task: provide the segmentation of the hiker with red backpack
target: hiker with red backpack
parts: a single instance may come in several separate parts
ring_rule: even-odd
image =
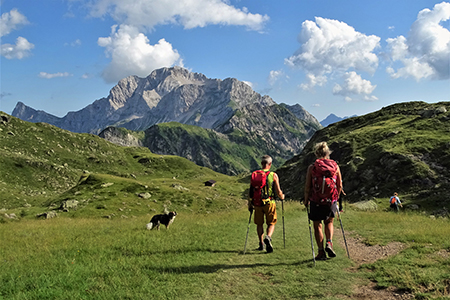
[[[273,252],[272,237],[277,219],[275,196],[275,192],[282,201],[285,197],[280,187],[278,174],[270,171],[272,163],[272,158],[268,155],[263,155],[261,163],[262,169],[253,172],[252,174],[249,195],[248,208],[250,212],[254,212],[254,222],[257,226],[257,233],[259,241],[259,248],[256,250],[264,250],[264,244],[266,247],[266,251],[269,253]],[[264,238],[264,217],[267,225],[266,235]]]
[[[332,241],[334,230],[333,225],[333,221],[338,209],[337,202],[342,190],[342,177],[339,167],[335,161],[330,159],[331,152],[326,142],[322,142],[315,145],[316,162],[308,167],[304,192],[304,204],[308,209],[308,218],[313,221],[315,238],[319,251],[314,260],[323,260],[327,259],[327,253],[329,257],[337,256],[333,249]],[[326,244],[324,249],[324,239],[322,221],[324,225]]]

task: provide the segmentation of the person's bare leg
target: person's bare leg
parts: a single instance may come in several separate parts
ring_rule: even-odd
[[[323,237],[322,226],[322,222],[320,221],[313,221],[314,227],[314,233],[317,245],[319,250],[323,249]]]
[[[272,224],[268,226],[267,229],[267,236],[271,237],[274,231],[275,226],[276,225]]]
[[[325,235],[327,240],[331,240],[333,239],[334,231],[333,222],[334,218],[330,218],[331,219],[327,219],[329,220],[325,222]]]
[[[333,248],[332,241],[334,231],[333,222],[333,218],[329,218],[325,223],[325,231],[326,241],[326,245],[325,249],[329,257],[336,257],[336,253],[335,253]]]
[[[264,234],[264,230],[263,225],[257,225],[257,234],[261,245],[263,242]]]

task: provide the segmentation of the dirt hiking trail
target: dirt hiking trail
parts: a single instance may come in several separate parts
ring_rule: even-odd
[[[355,263],[355,266],[351,267],[350,270],[356,272],[361,265],[364,264],[373,263],[380,259],[384,259],[397,254],[407,246],[399,242],[392,242],[384,246],[378,245],[369,246],[363,242],[364,239],[353,232],[349,232],[345,231],[345,223],[344,225],[345,235],[351,260]],[[377,285],[374,281],[368,285],[355,287],[352,296],[342,296],[342,299],[351,299],[364,300],[368,299],[385,300],[404,300],[413,299],[414,295],[408,292],[399,291],[393,286],[386,289],[377,289]],[[340,226],[339,221],[335,220],[336,224],[334,234],[337,238],[338,243],[345,249],[345,245],[344,240]]]

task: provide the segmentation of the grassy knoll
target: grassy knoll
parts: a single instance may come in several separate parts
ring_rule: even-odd
[[[293,198],[302,198],[303,190],[297,188],[298,183],[303,186],[307,168],[315,159],[313,148],[316,143],[326,141],[332,151],[331,158],[338,162],[343,176],[344,186],[348,198],[353,201],[370,200],[374,198],[388,197],[395,191],[407,195],[413,203],[430,212],[438,208],[449,207],[448,195],[450,191],[448,181],[450,173],[450,101],[431,104],[420,102],[397,103],[372,113],[363,116],[350,118],[330,125],[323,129],[316,132],[300,154],[287,161],[284,166],[276,171],[280,176],[282,185],[288,195]]]
[[[188,212],[180,213],[169,230],[147,231],[145,225],[149,219],[148,215],[127,219],[71,218],[57,218],[44,221],[28,220],[0,224],[0,258],[0,298],[11,299],[189,299],[197,298],[216,299],[337,299],[351,295],[355,286],[368,284],[370,280],[377,282],[379,287],[395,286],[400,289],[410,291],[421,299],[444,297],[449,295],[450,240],[450,224],[447,218],[433,220],[423,215],[383,212],[363,212],[347,209],[343,216],[346,232],[356,232],[365,238],[367,243],[387,243],[392,240],[406,243],[406,249],[391,258],[363,265],[355,271],[351,268],[355,264],[346,257],[345,249],[339,246],[339,238],[334,239],[338,257],[313,266],[306,213],[298,203],[285,203],[286,248],[283,249],[281,209],[279,204],[279,222],[273,238],[275,250],[271,255],[253,250],[257,245],[255,225],[251,225],[247,253],[242,255],[249,213],[244,209],[234,211],[228,210],[207,214]],[[337,222],[335,228],[340,230]]]

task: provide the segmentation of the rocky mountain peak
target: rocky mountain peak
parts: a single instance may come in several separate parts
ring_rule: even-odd
[[[147,78],[130,76],[121,80],[110,91],[108,97],[97,100],[81,110],[69,113],[61,119],[44,112],[37,113],[34,109],[28,107],[22,103],[17,105],[13,115],[26,121],[37,122],[46,122],[74,132],[87,132],[97,134],[109,126],[118,126],[133,130],[144,130],[155,124],[172,121],[212,129],[222,125],[237,111],[249,105],[256,105],[262,107],[271,106],[276,104],[270,97],[261,95],[253,90],[249,85],[234,78],[218,79],[211,79],[202,74],[193,72],[181,67],[155,69]]]
[[[124,106],[129,98],[131,98],[138,87],[141,81],[140,77],[134,76],[130,76],[120,80],[117,85],[112,88],[108,97],[112,107],[116,110]]]

